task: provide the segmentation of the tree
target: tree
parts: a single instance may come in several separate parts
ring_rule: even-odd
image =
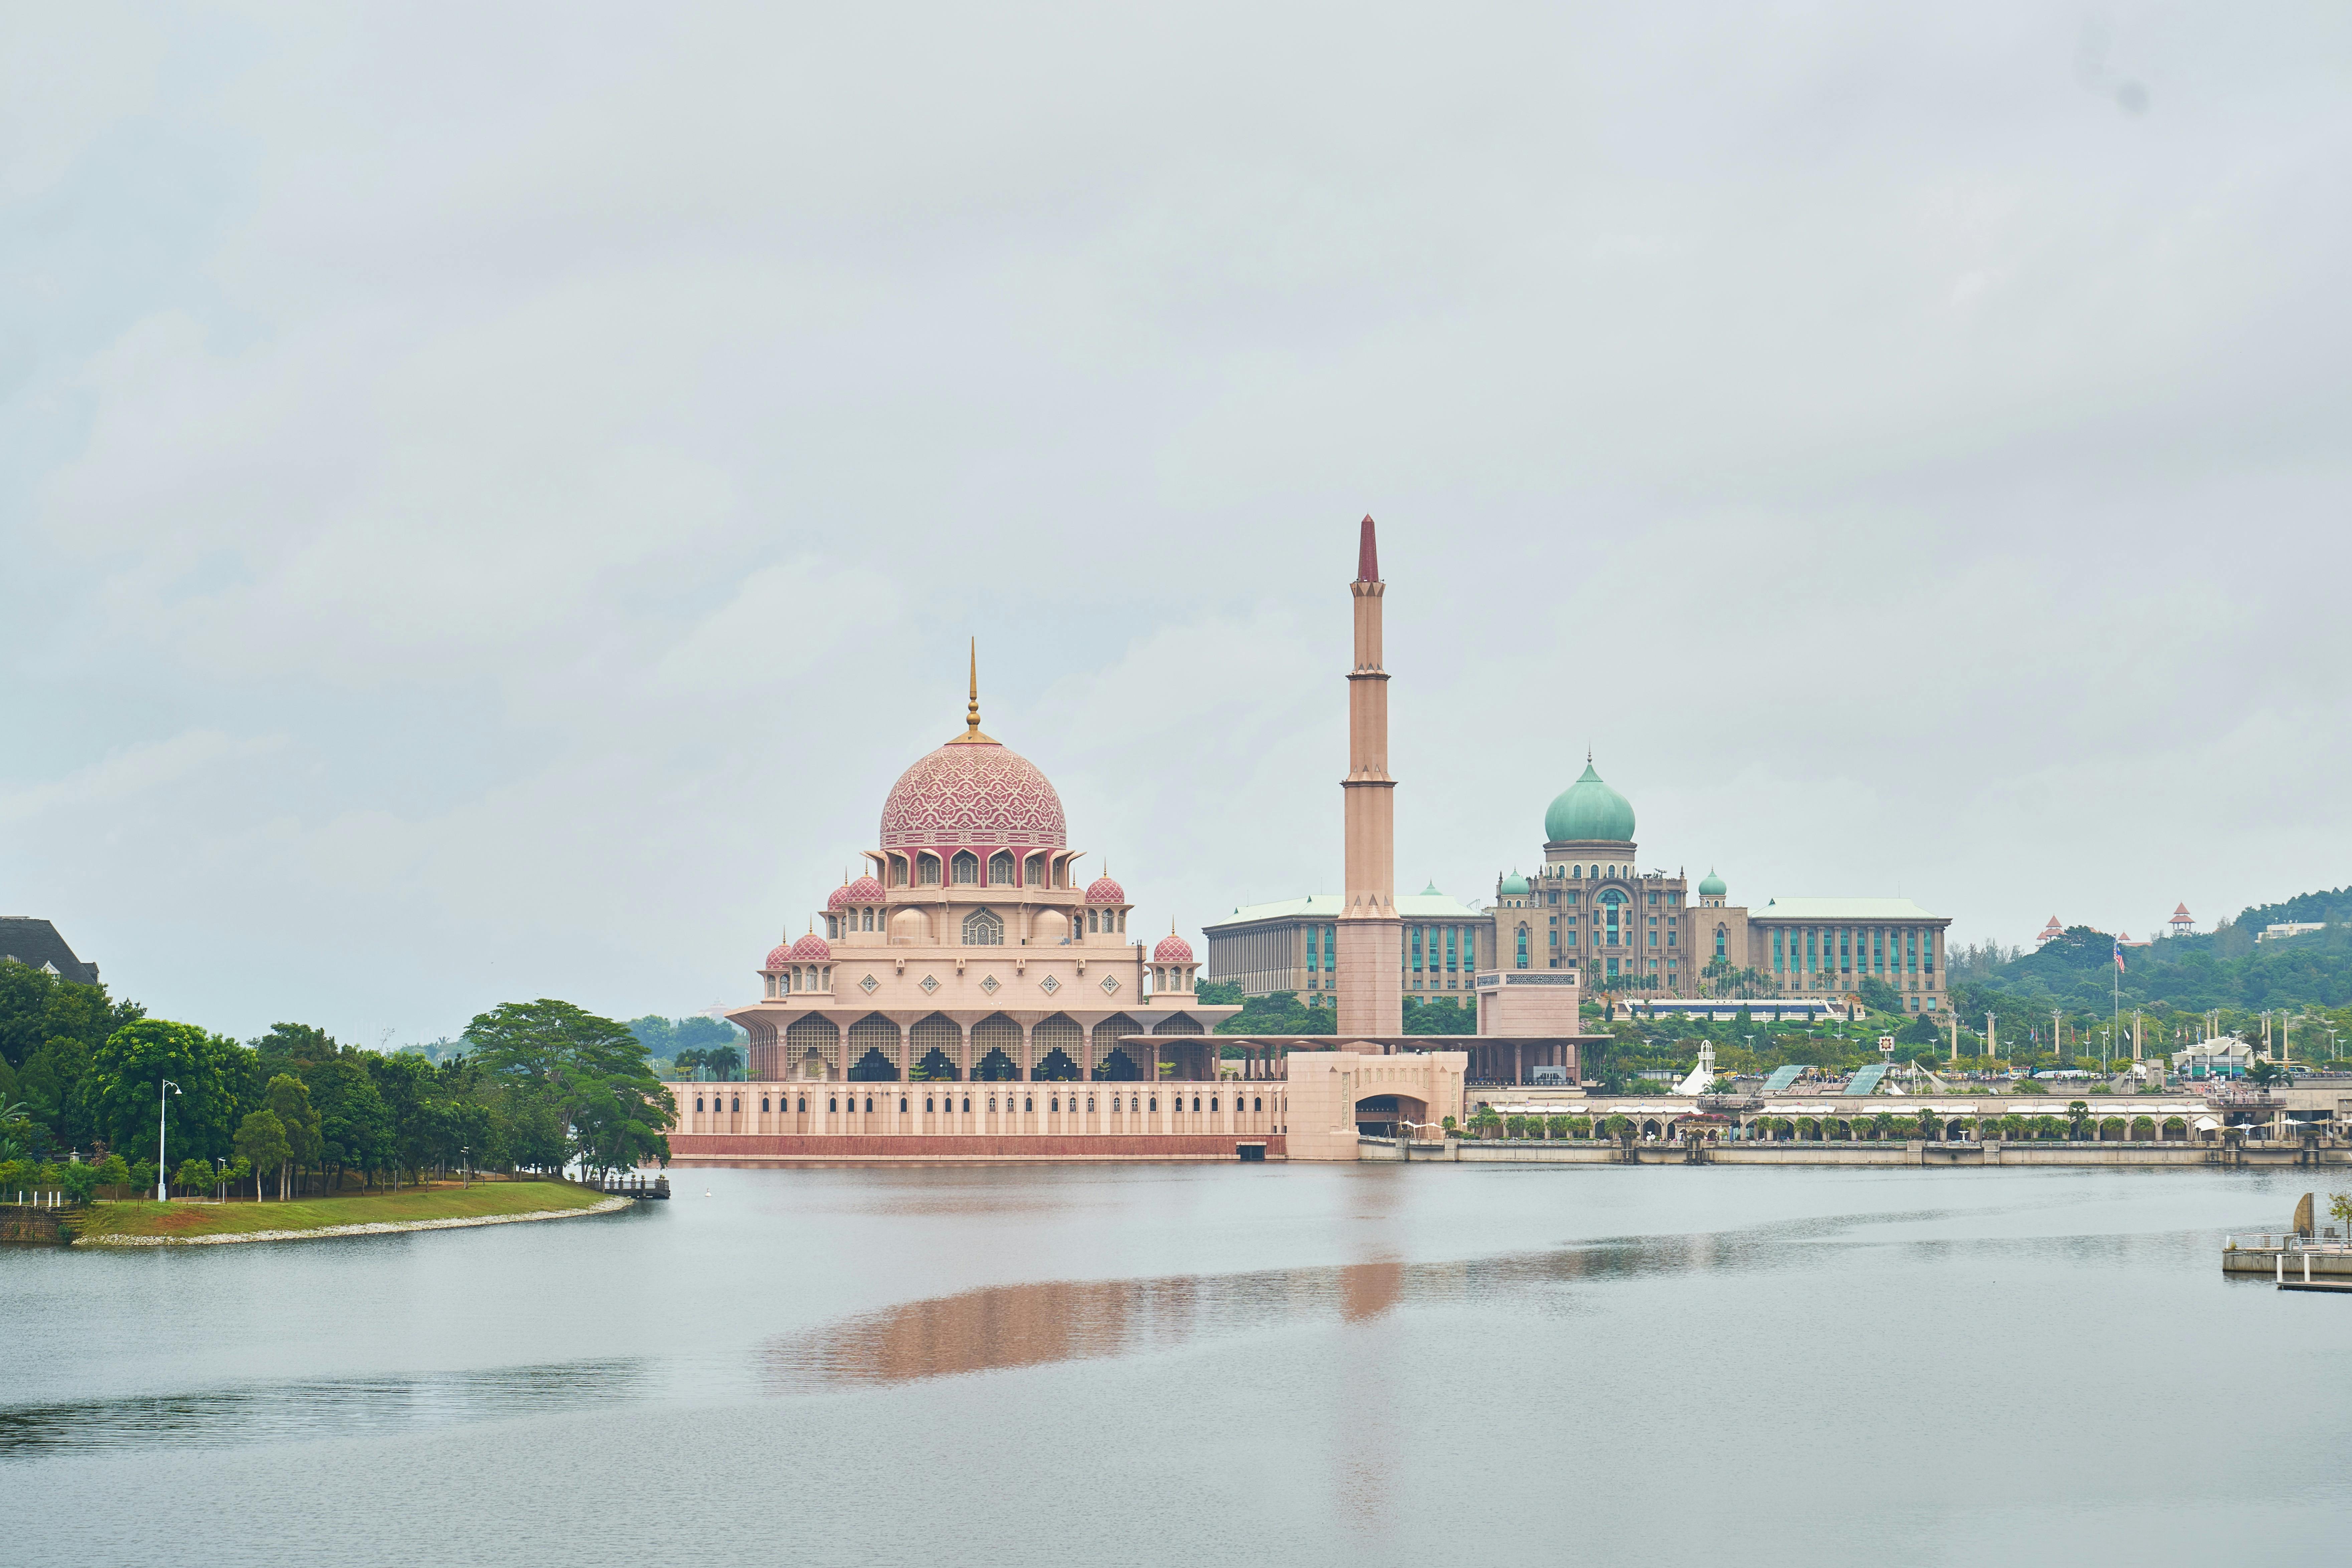
[[[289,1169],[311,1165],[323,1151],[320,1119],[312,1105],[307,1085],[290,1074],[281,1073],[270,1079],[265,1089],[265,1103],[280,1122],[287,1151],[279,1167],[279,1200],[287,1199]]]
[[[2288,1076],[2287,1071],[2281,1064],[2258,1057],[2250,1059],[2245,1075],[2248,1081],[2257,1086],[2265,1088],[2277,1083]]]
[[[2090,1109],[2085,1101],[2077,1100],[2069,1102],[2066,1110],[2070,1136],[2077,1140],[2081,1140],[2083,1127],[2089,1118]]]
[[[191,1155],[184,1160],[173,1177],[173,1182],[185,1190],[201,1190],[212,1186],[215,1180],[215,1166],[207,1160]]]
[[[542,1129],[555,1132],[555,1163],[575,1156],[593,1170],[616,1170],[649,1158],[666,1164],[670,1154],[664,1130],[675,1120],[676,1106],[667,1089],[653,1076],[646,1047],[626,1027],[568,1003],[544,998],[531,1003],[505,1004],[471,1020],[466,1032],[479,1069],[510,1099],[514,1121],[537,1117]]]
[[[273,1110],[263,1109],[250,1112],[243,1119],[235,1139],[236,1156],[254,1173],[257,1204],[262,1200],[262,1172],[270,1169],[282,1170],[291,1152],[284,1124]]]
[[[235,1041],[191,1025],[143,1017],[112,1032],[95,1051],[83,1086],[92,1125],[111,1147],[150,1148],[155,1134],[159,1080],[169,1078],[180,1090],[164,1101],[169,1149],[206,1158],[227,1152],[241,1093],[247,1089],[247,1053]]]

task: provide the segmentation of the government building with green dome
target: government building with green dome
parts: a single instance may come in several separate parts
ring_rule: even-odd
[[[1640,868],[1634,808],[1588,761],[1585,770],[1545,811],[1542,856],[1534,871],[1498,876],[1491,906],[1475,909],[1430,888],[1395,900],[1402,929],[1398,964],[1404,996],[1468,999],[1480,972],[1555,971],[1583,994],[1657,1000],[1741,992],[1841,997],[1872,977],[1886,982],[1915,1013],[1944,1008],[1944,946],[1949,920],[1903,899],[1775,899],[1759,908],[1731,904],[1727,882],[1712,869],[1693,886],[1683,872]],[[1311,997],[1336,988],[1338,894],[1317,894],[1243,907],[1205,927],[1208,978],[1238,984],[1246,996],[1289,991]]]
[[[1730,990],[1843,996],[1874,977],[1896,990],[1913,1013],[1942,1008],[1945,937],[1950,920],[1902,899],[1775,899],[1759,909],[1730,903],[1727,882],[1712,869],[1692,888],[1682,872],[1639,868],[1633,809],[1588,760],[1584,773],[1546,809],[1543,858],[1532,876],[1515,871],[1498,879],[1490,917],[1498,970],[1558,970],[1572,973],[1584,992],[1685,998]]]

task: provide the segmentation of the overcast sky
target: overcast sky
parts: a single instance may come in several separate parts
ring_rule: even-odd
[[[1902,894],[1954,916],[1956,939],[2025,942],[2050,914],[2146,934],[2182,899],[2200,921],[2352,877],[2345,628],[2352,340],[2352,8],[2284,5],[1721,5],[977,6],[115,6],[8,5],[0,80],[0,912],[50,916],[121,994],[240,1037],[293,1018],[371,1044],[440,1036],[496,1002],[552,994],[624,1017],[752,997],[755,963],[869,847],[891,779],[960,726],[967,637],[980,637],[985,723],[1055,781],[1077,846],[1108,858],[1150,931],[1339,883],[1345,664],[1356,519],[1381,521],[1402,883],[1483,900],[1499,872],[1539,861],[1543,807],[1594,756],[1637,808],[1643,864],[1722,872],[1735,898]]]

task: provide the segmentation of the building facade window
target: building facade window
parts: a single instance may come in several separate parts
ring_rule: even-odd
[[[973,911],[965,918],[962,927],[964,944],[969,945],[1003,945],[1004,927],[1003,920],[991,910],[982,909]]]
[[[998,851],[992,855],[989,861],[989,880],[992,885],[1011,886],[1015,881],[1014,858],[1008,851]]]
[[[951,861],[952,882],[956,885],[976,885],[979,879],[980,863],[977,857],[969,850],[956,852]]]

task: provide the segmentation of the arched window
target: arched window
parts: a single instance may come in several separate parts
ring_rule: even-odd
[[[971,1110],[971,1104],[970,1097],[966,1095],[963,1099],[961,1109],[963,1112],[968,1113]]]
[[[798,1098],[797,1110],[799,1113],[806,1113],[808,1108],[806,1096],[802,1096]]]
[[[1217,1098],[1213,1096],[1210,1100],[1209,1110],[1213,1113],[1218,1110],[1218,1102]]]
[[[837,1097],[828,1098],[827,1106],[828,1113],[837,1113],[838,1108]],[[803,1108],[805,1109],[805,1101]]]
[[[923,886],[939,886],[940,877],[940,863],[936,857],[925,852],[917,858],[917,883]]]
[[[903,1114],[909,1112],[909,1102],[908,1097],[901,1096],[900,1111]]]
[[[1096,1109],[1096,1100],[1094,1096],[1089,1095],[1087,1100],[1087,1111],[1093,1112]]]
[[[1049,1113],[1058,1113],[1058,1096],[1049,1099]]]
[[[1150,1099],[1149,1102],[1149,1110],[1155,1114],[1157,1110],[1157,1100],[1156,1096]]]
[[[968,850],[959,850],[951,860],[952,880],[957,885],[973,885],[979,881],[980,863],[977,857]]]
[[[1034,1097],[1024,1097],[1023,1109],[1025,1112],[1034,1112]]]
[[[737,1096],[732,1098],[731,1111],[740,1112],[741,1108],[740,1097]]]
[[[766,1112],[771,1109],[769,1097],[762,1095],[761,1101],[760,1109],[762,1112]]]
[[[1098,910],[1089,909],[1087,915],[1087,929],[1091,933],[1098,933],[1101,928],[1101,914]]]
[[[926,1096],[926,1113],[934,1111],[936,1108],[933,1098]]]
[[[866,1114],[872,1114],[875,1109],[873,1097],[869,1095],[866,1097],[864,1109]]]
[[[991,910],[980,909],[969,913],[962,924],[963,942],[968,945],[1003,945],[1004,941],[1004,927],[1003,920]]]
[[[988,879],[991,885],[1011,886],[1014,880],[1014,858],[1008,851],[998,851],[991,856],[988,868]]]
[[[875,929],[875,920],[876,910],[870,907],[862,910],[861,930],[871,932]]]
[[[1727,957],[1727,926],[1718,923],[1716,931],[1715,957],[1723,959]]]
[[[698,1096],[695,1100],[695,1110],[699,1112],[705,1110],[703,1097]]]
[[[1577,879],[1581,879],[1583,875],[1581,864],[1577,864],[1572,868],[1570,875]]]
[[[1253,1112],[1262,1112],[1264,1109],[1263,1099],[1259,1097],[1253,1100],[1252,1107]]]
[[[1517,930],[1517,968],[1525,969],[1529,968],[1529,928],[1522,924]]]

